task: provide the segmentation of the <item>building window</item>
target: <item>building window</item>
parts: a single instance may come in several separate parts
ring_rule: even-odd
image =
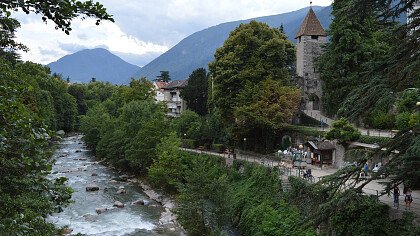
[[[308,73],[305,73],[305,76],[308,76]]]
[[[300,44],[301,41],[301,37],[298,38]]]
[[[311,38],[312,39],[318,40],[318,36],[316,35],[312,35]]]

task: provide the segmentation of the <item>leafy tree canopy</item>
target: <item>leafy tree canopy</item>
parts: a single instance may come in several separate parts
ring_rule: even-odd
[[[345,144],[348,142],[358,140],[361,134],[360,131],[353,127],[345,118],[341,118],[340,120],[333,122],[332,127],[332,129],[326,134],[326,138],[331,140],[335,139],[339,140],[340,143]]]
[[[44,22],[50,20],[54,22],[56,26],[56,29],[62,29],[67,35],[71,30],[71,21],[75,18],[80,17],[83,19],[86,17],[95,17],[97,26],[102,20],[109,20],[114,22],[112,16],[107,13],[103,5],[98,2],[95,2],[91,0],[87,1],[65,0],[26,0],[22,1],[18,0],[5,0],[0,3],[0,16],[5,17],[9,17],[12,11],[21,10],[27,14],[32,13],[41,14]],[[1,20],[0,22],[2,27],[4,26]]]
[[[206,115],[208,111],[207,112],[208,79],[207,72],[205,68],[201,68],[194,70],[191,74],[188,79],[188,84],[181,90],[180,95],[187,103],[187,107],[191,110],[202,116]]]

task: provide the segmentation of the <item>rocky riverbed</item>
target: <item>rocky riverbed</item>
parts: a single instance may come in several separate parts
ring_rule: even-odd
[[[73,203],[62,212],[51,216],[47,219],[60,227],[68,227],[67,231],[70,235],[80,233],[86,235],[123,236],[158,235],[185,235],[184,231],[176,221],[176,217],[171,211],[174,206],[172,200],[156,192],[146,184],[129,176],[121,174],[97,161],[90,151],[86,149],[80,135],[64,138],[55,154],[56,162],[49,178],[68,177],[68,185],[74,189],[72,199]]]

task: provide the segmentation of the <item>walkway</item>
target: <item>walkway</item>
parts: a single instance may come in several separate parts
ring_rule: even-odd
[[[318,130],[327,131],[329,131],[332,126],[332,124],[335,120],[332,119],[323,115],[319,110],[302,110],[305,114],[321,122],[321,119],[323,123],[328,125],[329,127],[318,128]],[[357,127],[357,128],[361,133],[363,135],[379,137],[394,137],[395,133],[391,131],[385,130],[369,129],[361,128]]]
[[[293,168],[291,164],[286,162],[253,156],[249,155],[237,154],[235,159],[244,160],[250,162],[257,163],[269,167],[280,167],[283,171],[282,182],[286,176],[294,176],[303,177],[303,171],[297,168]],[[312,181],[317,182],[323,177],[334,173],[339,169],[331,167],[319,168],[321,167],[308,164],[306,168],[311,169],[313,177]],[[404,211],[408,211],[405,209],[404,196],[402,193],[402,186],[400,186],[401,195],[399,196],[400,202],[400,206],[397,210],[393,205],[393,199],[392,195],[384,195],[379,197],[380,201],[390,206],[395,211],[400,214]],[[386,178],[381,180],[376,180],[371,182],[364,187],[363,190],[366,194],[379,196],[384,189],[384,187],[378,182],[387,182]],[[415,213],[417,217],[416,220],[416,224],[419,225],[420,223],[420,190],[414,190],[412,193],[413,201],[411,205],[411,211]],[[193,149],[179,148],[182,150],[202,154],[206,154],[225,158],[227,164],[230,165],[232,164],[234,160],[232,154],[219,153],[207,151]]]

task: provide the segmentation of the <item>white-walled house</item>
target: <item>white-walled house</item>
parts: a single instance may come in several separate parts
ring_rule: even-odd
[[[155,82],[153,83],[156,89],[156,93],[155,102],[165,102],[167,106],[168,110],[167,115],[174,117],[179,117],[183,111],[185,111],[187,107],[185,101],[180,97],[180,93],[183,88],[187,85],[187,80],[175,80],[167,83],[165,82]]]
[[[166,82],[162,82],[157,81],[153,82],[153,84],[155,88],[156,95],[155,96],[155,101],[158,102],[163,102],[165,97],[164,94],[164,87],[165,87],[167,83]]]

